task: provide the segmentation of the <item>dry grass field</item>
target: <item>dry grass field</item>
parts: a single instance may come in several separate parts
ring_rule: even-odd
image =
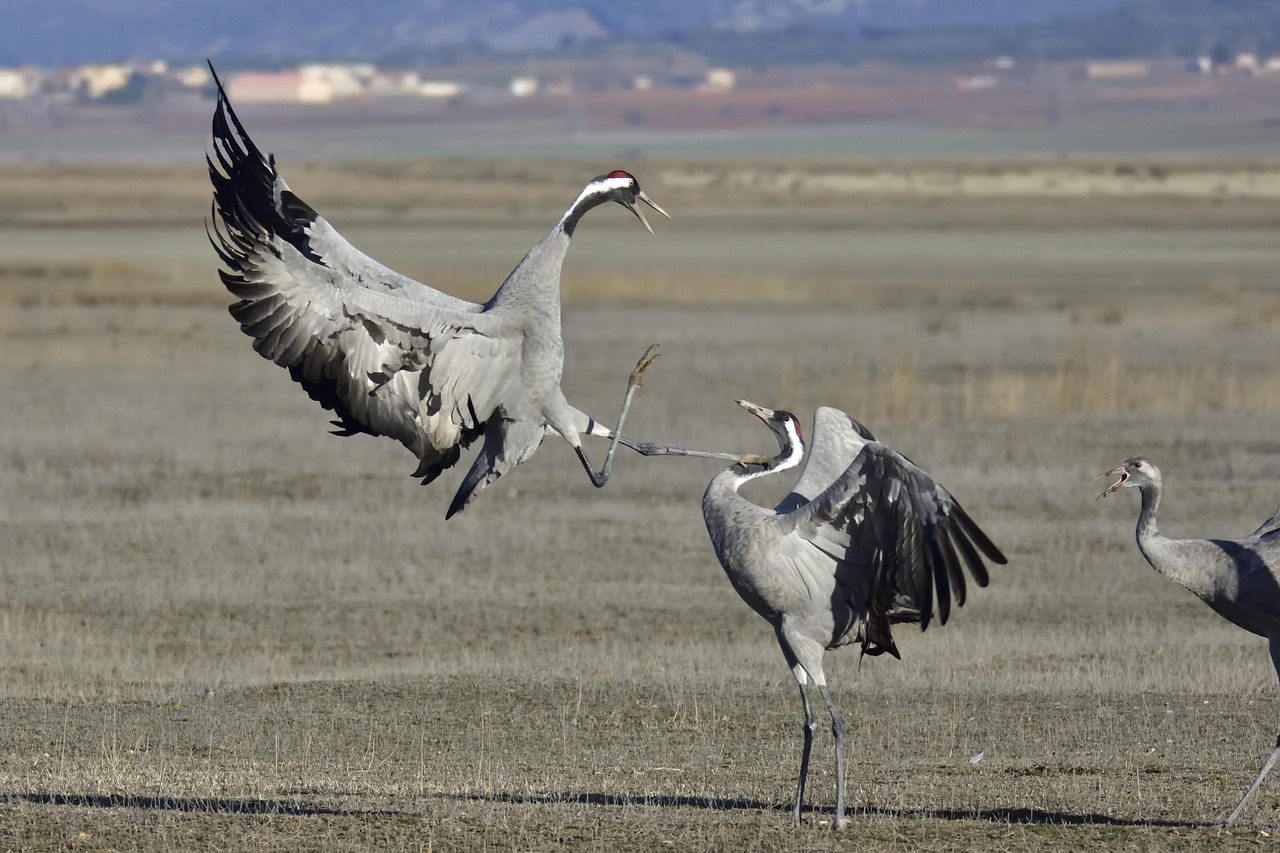
[[[1280,389],[1275,368],[1280,322],[1280,167],[1273,163],[735,163],[655,160],[635,163],[449,161],[297,165],[285,170],[294,188],[367,252],[460,296],[485,297],[593,174],[627,165],[672,216],[651,240],[624,210],[597,210],[580,227],[565,272],[566,394],[582,409],[610,421],[633,362],[652,341],[664,348],[636,402],[628,433],[690,446],[771,451],[769,434],[731,403],[737,396],[802,414],[824,403],[850,411],[945,482],[1011,558],[947,625],[899,635],[902,661],[837,653],[828,668],[849,725],[852,828],[829,833],[833,788],[829,733],[818,733],[805,826],[787,826],[801,731],[793,684],[767,627],[735,596],[710,552],[697,503],[718,462],[621,456],[607,488],[593,490],[567,446],[556,439],[447,525],[442,518],[461,471],[425,489],[412,480],[413,458],[392,441],[328,436],[322,413],[234,327],[202,228],[209,195],[199,166],[0,167],[0,849],[13,849],[893,849],[1249,849],[1271,846],[1280,830],[1280,778],[1270,780],[1236,831],[1209,828],[1234,805],[1273,742],[1280,710],[1266,648],[1151,571],[1132,542],[1138,500],[1126,492],[1095,504],[1092,476],[1141,451],[1166,471],[1162,529],[1174,536],[1243,535],[1274,510],[1280,491]],[[782,482],[752,491],[763,502],[785,490]]]

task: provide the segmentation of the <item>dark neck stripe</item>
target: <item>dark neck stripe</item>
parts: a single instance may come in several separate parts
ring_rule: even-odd
[[[565,215],[563,222],[563,230],[566,235],[571,238],[579,221],[585,213],[607,200],[607,189],[600,188],[593,192],[582,196]]]

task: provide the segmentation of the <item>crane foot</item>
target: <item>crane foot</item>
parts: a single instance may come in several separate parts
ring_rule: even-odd
[[[642,377],[645,372],[660,355],[657,351],[660,345],[653,344],[648,348],[644,354],[638,361],[630,377],[629,384],[637,387],[643,387]]]

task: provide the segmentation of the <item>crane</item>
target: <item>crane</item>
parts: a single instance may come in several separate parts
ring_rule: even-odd
[[[808,463],[789,495],[773,509],[760,506],[738,494],[743,483],[798,466],[804,453],[803,435],[797,416],[739,400],[738,404],[764,422],[777,438],[781,450],[775,458],[746,453],[710,481],[701,506],[713,548],[733,587],[749,606],[772,625],[786,662],[798,685],[804,713],[803,745],[791,825],[799,825],[816,718],[808,694],[809,681],[816,685],[830,715],[835,743],[836,801],[834,828],[845,827],[843,719],[829,692],[823,670],[825,651],[860,642],[863,655],[900,655],[890,631],[893,623],[918,623],[923,631],[934,617],[935,592],[938,622],[946,624],[952,604],[963,605],[966,595],[965,567],[980,587],[990,579],[983,557],[1002,565],[1007,560],[946,489],[901,454],[876,440],[867,428],[837,408],[817,408]]]
[[[1158,573],[1183,586],[1226,620],[1267,640],[1272,663],[1280,679],[1280,510],[1244,539],[1169,539],[1157,530],[1156,515],[1162,495],[1162,474],[1147,457],[1135,456],[1098,477],[1119,477],[1097,499],[1104,497],[1122,488],[1138,488],[1141,501],[1135,536],[1140,552]],[[1235,809],[1218,826],[1229,829],[1238,822],[1245,808],[1280,757],[1280,735],[1272,752]]]
[[[398,440],[418,457],[415,475],[428,484],[459,460],[461,451],[482,436],[482,446],[448,509],[446,519],[461,511],[490,483],[530,457],[547,434],[557,433],[571,445],[594,486],[606,484],[618,444],[636,446],[620,434],[633,394],[656,355],[650,346],[629,378],[616,428],[612,430],[570,405],[560,389],[564,350],[561,328],[560,281],[562,263],[580,219],[595,206],[614,201],[631,211],[652,235],[638,202],[671,217],[642,191],[634,175],[618,169],[590,180],[545,238],[534,245],[483,305],[453,297],[394,271],[356,249],[316,211],[293,193],[276,169],[274,156],[265,156],[247,134],[215,72],[218,100],[212,123],[213,154],[206,157],[214,192],[210,240],[226,268],[218,274],[237,302],[229,309],[259,354],[285,368],[311,398],[333,414],[336,435],[384,435]],[[594,471],[579,438],[585,434],[611,440],[602,468]]]

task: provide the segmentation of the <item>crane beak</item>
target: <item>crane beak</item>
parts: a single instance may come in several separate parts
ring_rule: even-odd
[[[1112,484],[1094,500],[1098,500],[1114,492],[1124,486],[1130,475],[1123,464],[1093,478],[1095,480],[1115,476],[1120,477],[1116,482]]]
[[[635,202],[628,203],[622,202],[639,220],[644,226],[651,236],[655,236],[653,230]],[[641,190],[636,193],[636,200],[643,202],[663,216],[669,219],[671,218],[669,214],[653,201]]]
[[[775,415],[774,411],[741,399],[734,401],[740,406],[763,421],[767,422]]]

